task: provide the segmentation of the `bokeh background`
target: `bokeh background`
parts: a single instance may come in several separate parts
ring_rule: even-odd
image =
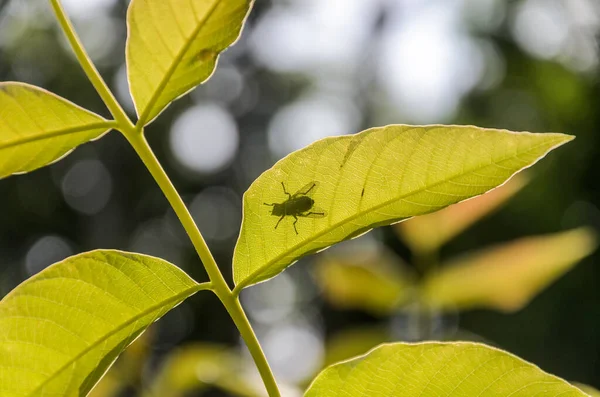
[[[587,225],[600,231],[600,1],[590,0],[257,0],[240,41],[223,55],[212,79],[174,103],[147,130],[148,139],[190,208],[227,278],[231,279],[231,258],[241,220],[241,196],[254,179],[281,157],[323,137],[357,132],[368,127],[396,123],[453,123],[539,132],[566,132],[578,138],[532,169],[529,183],[507,205],[446,245],[440,253],[441,259],[490,244]],[[202,266],[164,197],[124,139],[114,131],[99,141],[84,145],[62,161],[29,174],[0,180],[0,297],[47,265],[73,254],[97,248],[117,248],[159,256],[179,265],[199,281],[207,279]],[[442,324],[447,334],[488,341],[567,379],[600,387],[600,253],[585,259],[521,310],[508,314],[484,309],[425,317],[434,324]],[[403,310],[382,317],[357,309],[341,309],[324,298],[315,280],[315,258],[306,258],[273,280],[243,292],[243,301],[279,381],[300,385],[324,364],[328,341],[343,330],[376,326],[385,328],[394,340],[429,338],[406,330],[413,314]],[[57,27],[47,0],[0,0],[0,81],[17,80],[39,85],[105,116],[110,116],[81,70]],[[140,371],[117,395],[139,396],[172,350],[196,341],[238,347],[239,336],[217,298],[202,292],[172,311],[151,330]],[[126,109],[134,116],[127,86],[124,53],[126,0],[62,0],[93,60]],[[410,263],[410,251],[391,228],[382,228],[352,243],[357,250],[383,246]],[[202,389],[209,395],[227,395],[223,391]],[[201,391],[190,390],[186,396],[201,395]]]

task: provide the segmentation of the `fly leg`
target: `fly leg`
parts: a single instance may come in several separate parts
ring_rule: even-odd
[[[284,219],[285,215],[281,216],[277,223],[275,227],[276,230],[278,226],[283,219]]]
[[[269,206],[273,206],[271,207],[275,206],[275,204],[263,203],[264,205]]]
[[[300,195],[304,196],[308,195],[309,191],[310,192],[314,187],[315,189],[316,183],[312,183],[310,187],[304,192],[299,192],[294,195],[296,196]]]
[[[283,188],[284,193],[290,198],[288,199],[292,199],[292,195],[288,192],[287,191],[283,182],[282,180],[281,184]]]
[[[298,236],[298,230],[297,232],[296,224],[298,221],[298,219],[296,215],[293,215],[293,216],[295,220],[293,223],[293,226],[296,233]]]
[[[309,212],[297,214],[297,216],[306,217],[310,217],[312,215],[326,216],[324,212],[315,212],[311,211]]]

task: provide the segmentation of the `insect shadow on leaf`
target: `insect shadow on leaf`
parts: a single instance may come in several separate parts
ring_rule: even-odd
[[[309,183],[293,194],[291,194],[287,191],[283,182],[281,182],[284,193],[289,197],[286,201],[279,203],[264,203],[264,205],[273,207],[271,211],[271,215],[280,217],[275,227],[276,230],[281,221],[287,216],[292,216],[295,220],[293,224],[296,234],[299,234],[296,225],[299,217],[321,218],[326,216],[326,212],[316,206],[312,197],[317,189],[319,183],[314,181]]]

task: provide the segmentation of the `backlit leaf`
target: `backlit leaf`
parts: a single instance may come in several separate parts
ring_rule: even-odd
[[[306,397],[397,397],[483,396],[488,397],[529,397],[533,396],[556,397],[584,397],[588,395],[564,381],[544,372],[534,365],[524,361],[506,352],[477,343],[461,342],[447,343],[430,342],[415,344],[394,343],[380,346],[364,356],[329,367],[320,374],[306,392]]]
[[[526,184],[526,178],[518,174],[504,185],[473,199],[457,204],[436,212],[411,219],[397,224],[395,228],[413,251],[421,253],[429,253],[437,250],[443,245],[455,237],[480,219],[496,209],[519,191]]]
[[[579,261],[594,251],[596,247],[595,233],[591,229],[581,228],[557,234],[525,238],[470,254],[462,258],[458,258],[442,266],[441,270],[424,281],[423,297],[429,304],[439,308],[450,308],[465,309],[479,307],[491,308],[509,312],[521,309],[538,293],[574,266]]]
[[[131,343],[151,324],[182,301],[205,286],[196,283],[176,267],[162,260],[147,256],[116,251],[94,251],[71,257],[51,266],[24,282],[0,301],[0,396],[85,396],[125,348]]]
[[[215,69],[219,54],[236,41],[240,34],[243,24],[252,4],[253,0],[190,0],[186,1],[174,0],[132,0],[127,14],[128,34],[126,54],[130,90],[142,125],[148,124],[171,102],[189,91],[209,78]]]
[[[275,276],[300,257],[320,250],[338,242],[364,233],[374,227],[393,223],[418,215],[429,213],[485,192],[502,184],[516,172],[535,163],[549,151],[574,138],[563,134],[542,134],[522,133],[465,126],[418,126],[392,125],[386,127],[370,129],[355,135],[323,139],[282,159],[258,178],[244,195],[242,228],[234,253],[233,269],[236,291]],[[264,204],[284,203],[289,197],[283,191],[282,182],[291,194],[310,188],[312,182],[317,185],[310,193],[317,208],[308,210],[302,214],[307,215],[312,211],[327,214],[319,217],[300,217],[296,225],[297,234],[293,226],[294,218],[286,216],[277,227],[279,208]],[[302,208],[297,203],[294,208]]]
[[[80,144],[99,138],[111,128],[111,123],[103,118],[80,107],[43,89],[23,83],[11,82],[0,82],[0,178],[6,177],[13,174],[32,171],[62,158]]]

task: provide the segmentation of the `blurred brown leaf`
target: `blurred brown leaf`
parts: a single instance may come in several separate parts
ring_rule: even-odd
[[[441,270],[424,281],[422,289],[422,298],[434,307],[464,309],[479,307],[493,308],[507,313],[521,309],[538,293],[570,269],[579,261],[593,252],[596,247],[595,233],[589,228],[580,228],[569,231],[550,235],[525,238],[487,249],[456,259],[443,266]]]
[[[480,219],[494,211],[516,194],[527,182],[527,178],[521,174],[517,174],[505,184],[489,192],[471,199],[448,207],[442,210],[429,214],[413,218],[395,225],[395,230],[401,239],[403,239],[414,252],[423,253],[434,252]]]

